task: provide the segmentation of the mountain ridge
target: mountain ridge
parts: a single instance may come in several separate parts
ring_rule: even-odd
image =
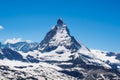
[[[12,77],[7,78],[5,75],[5,79],[17,79],[17,80],[21,79],[25,79],[46,80],[46,79],[50,80],[57,79],[57,78],[61,80],[95,80],[100,79],[104,80],[108,79],[111,80],[120,78],[120,62],[119,55],[116,55],[116,53],[99,51],[97,50],[92,50],[88,48],[82,44],[77,41],[73,36],[71,36],[69,29],[68,29],[66,24],[64,23],[62,19],[58,19],[57,24],[48,32],[43,40],[39,43],[34,43],[20,42],[13,44],[0,44],[0,63],[1,61],[2,65],[0,65],[0,72],[3,74],[0,74],[0,76],[4,77],[5,73],[9,73],[7,74]],[[17,66],[17,64],[14,64],[14,60],[17,61],[22,61],[21,64],[22,65]],[[6,59],[12,63],[13,61],[13,64],[3,64],[2,60],[3,61],[6,61]],[[53,73],[54,71],[57,75],[57,76],[54,74]],[[31,72],[31,70],[34,74],[30,74]],[[49,76],[46,74],[52,74],[51,76],[49,75]],[[64,75],[64,78],[62,79],[63,76],[61,75]],[[53,66],[55,67],[50,67],[48,66]],[[12,75],[16,73],[18,74],[14,75]],[[22,75],[27,75],[26,77]],[[27,66],[23,65],[26,64],[27,64]],[[35,77],[34,73],[35,74],[37,75]],[[21,74],[19,77],[19,73]],[[16,78],[13,77],[16,76]],[[39,75],[40,73],[40,77]]]

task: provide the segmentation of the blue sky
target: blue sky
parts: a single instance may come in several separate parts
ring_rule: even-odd
[[[4,30],[0,28],[0,41],[2,42],[7,39],[12,38],[21,38],[24,40],[31,40],[35,42],[39,42],[44,38],[45,34],[49,31],[52,26],[56,24],[57,19],[61,17],[68,26],[72,35],[75,36],[76,39],[84,44],[90,48],[103,50],[120,52],[120,4],[120,0],[0,0],[0,26],[3,26]]]

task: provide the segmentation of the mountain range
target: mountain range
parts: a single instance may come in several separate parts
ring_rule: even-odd
[[[23,42],[0,44],[0,80],[120,80],[120,53],[110,52],[98,50],[94,50],[90,49],[81,43],[76,40],[73,36],[71,36],[70,32],[67,26],[63,21],[62,19],[58,19],[57,24],[47,33],[45,37],[40,43],[34,42],[33,43]]]

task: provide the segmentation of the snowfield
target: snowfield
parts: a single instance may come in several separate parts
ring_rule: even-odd
[[[2,80],[9,80],[11,79],[16,80],[23,79],[27,80],[25,79],[30,80],[47,80],[45,79],[50,80],[57,80],[55,79],[60,80],[75,80],[75,78],[70,76],[63,73],[58,72],[62,70],[63,69],[57,66],[42,62],[38,63],[28,63],[17,61],[11,61],[6,59],[4,60],[0,60],[0,77],[1,75],[0,80],[4,79]]]
[[[0,45],[0,80],[120,80],[120,54],[117,53],[90,49],[81,43],[78,42],[74,37],[70,35],[69,29],[67,27],[61,19],[58,19],[57,23],[47,34],[43,40],[39,43],[35,42],[36,43],[20,42],[16,42],[14,45],[13,43],[3,44]]]

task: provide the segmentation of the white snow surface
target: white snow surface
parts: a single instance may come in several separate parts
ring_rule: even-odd
[[[98,64],[107,68],[112,68],[107,64],[104,62],[108,60],[112,62],[110,63],[114,62],[112,63],[118,62],[116,63],[120,62],[113,57],[109,57],[104,55],[106,54],[99,51],[93,50],[91,51],[93,52],[88,52],[88,50],[84,50],[83,48],[83,50],[81,49],[77,52],[76,53],[72,53],[63,46],[59,46],[57,49],[50,52],[44,53],[38,52],[40,51],[34,50],[33,52],[31,51],[27,53],[20,52],[22,56],[23,54],[24,58],[28,55],[30,55],[37,59],[41,61],[64,61],[62,62],[67,61],[72,59],[70,56],[74,55],[75,58],[77,58],[81,55],[79,54],[84,55],[91,57],[91,59],[84,58],[88,60],[87,61],[83,59],[86,63],[87,64],[91,64],[86,62],[89,61],[94,63],[98,63]],[[60,51],[64,52],[62,54],[56,53],[58,52],[62,52]],[[60,63],[63,64],[68,64],[66,63]],[[71,64],[70,62],[69,64]]]
[[[63,46],[59,46],[57,49],[50,52],[42,53],[36,50],[28,52],[29,53],[24,53],[19,51],[20,55],[21,54],[25,59],[27,55],[35,56],[33,57],[41,61],[51,60],[60,61],[67,61],[72,58],[69,58],[69,57],[71,54],[72,53]],[[64,52],[62,54],[56,53],[58,52]]]
[[[1,67],[2,66],[9,66],[9,70],[8,71],[6,70],[1,70],[0,68],[0,77],[1,75],[0,80],[4,79],[2,80],[9,80],[8,77],[10,78],[14,78],[12,79],[16,80],[18,76],[22,76],[20,77],[25,78],[32,76],[31,77],[37,78],[39,80],[46,80],[46,78],[49,80],[54,80],[52,79],[57,80],[55,79],[60,80],[74,80],[76,79],[72,77],[65,74],[58,72],[62,70],[60,67],[46,63],[42,62],[38,63],[28,63],[17,61],[12,61],[5,59],[4,60],[0,60],[0,66],[2,69],[3,68],[5,67]],[[5,75],[2,73],[8,73],[10,74],[5,74]],[[15,70],[15,72],[10,71],[12,70]],[[19,68],[19,67],[23,67],[24,68]],[[25,72],[24,73],[24,74],[21,73]],[[16,71],[16,75],[15,73]]]
[[[114,58],[117,56],[110,56],[112,57],[106,56],[106,51],[97,50],[93,50],[92,48],[91,52],[94,56],[96,58],[106,62],[106,61],[110,61],[110,63],[120,63],[120,61]]]

